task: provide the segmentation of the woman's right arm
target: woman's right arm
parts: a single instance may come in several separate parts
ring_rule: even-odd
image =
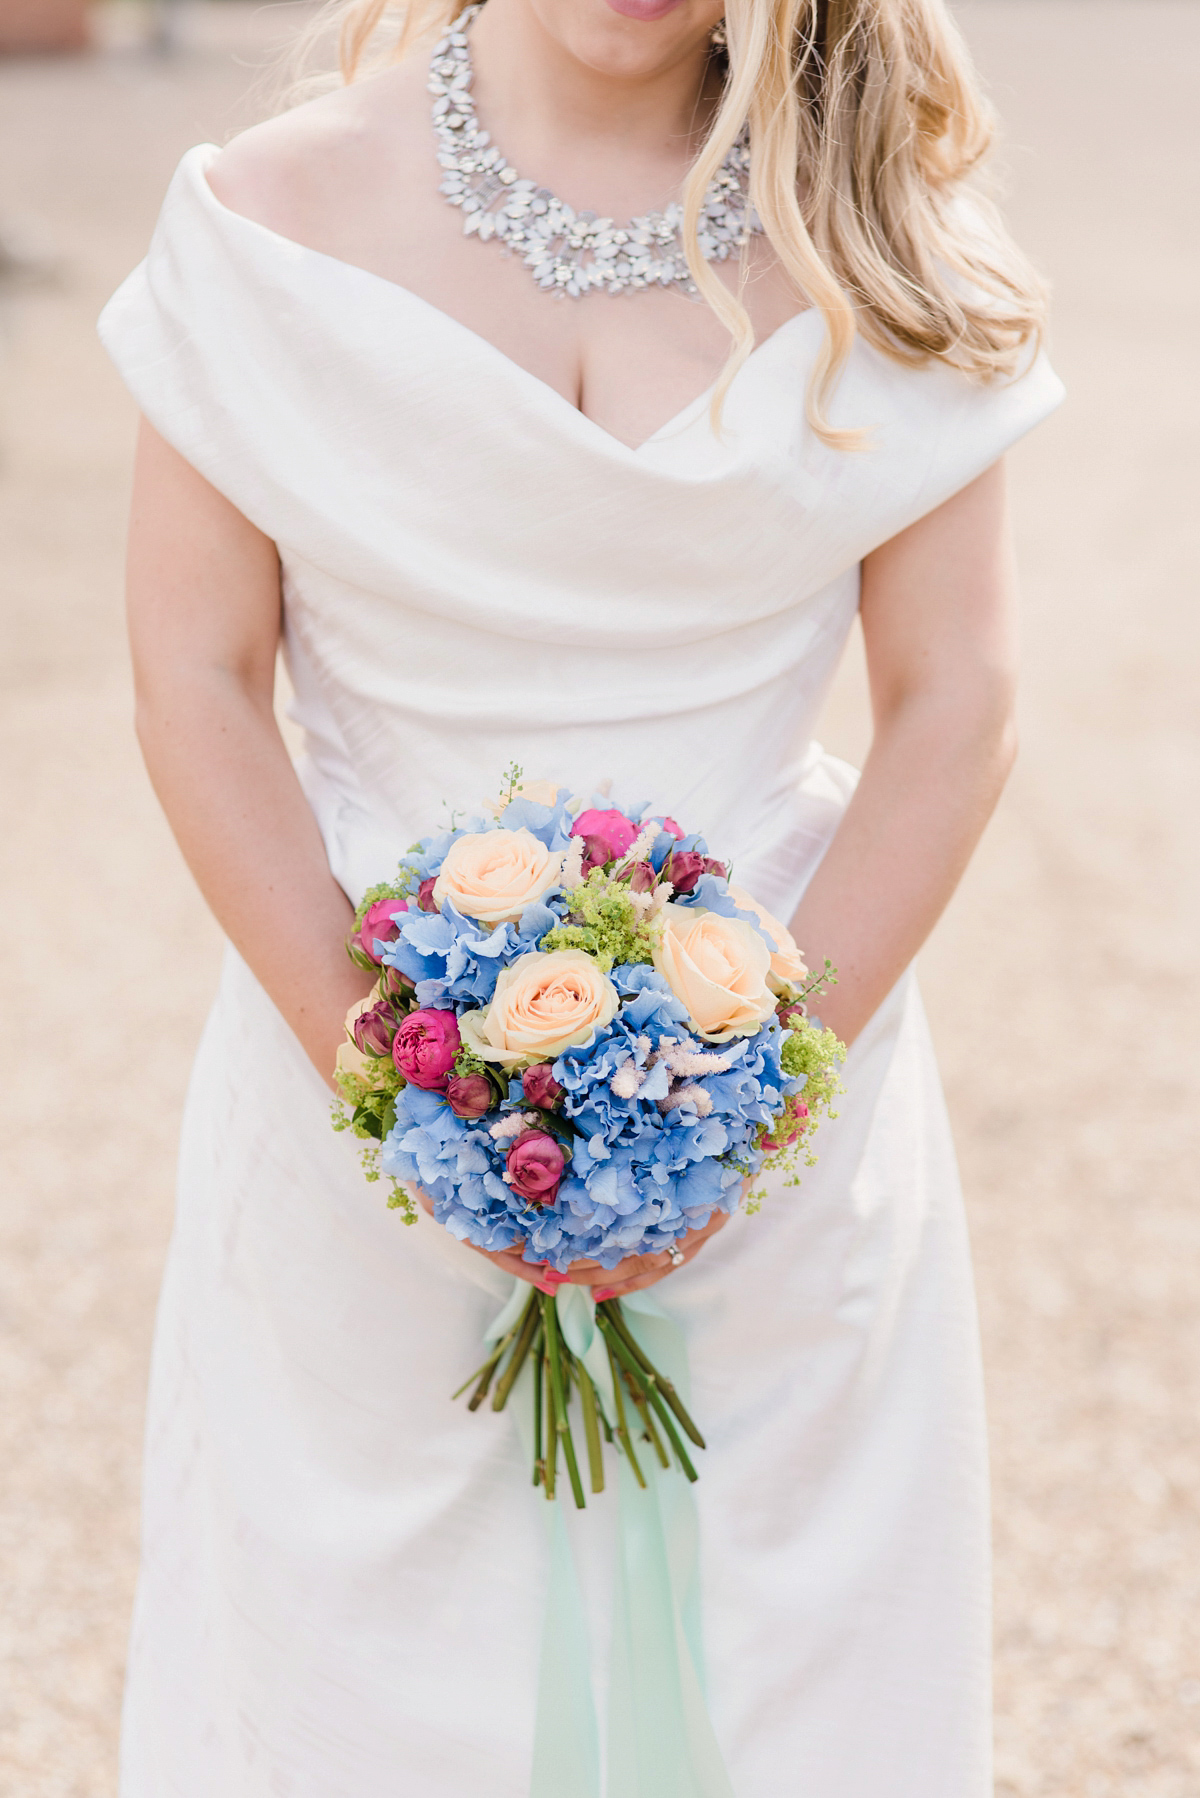
[[[281,630],[280,574],[276,547],[143,421],[136,460],[128,561],[128,614],[135,676],[137,731],[151,780],[187,862],[220,925],[278,1007],[323,1078],[330,1081],[346,1010],[369,990],[370,978],[352,966],[343,949],[353,910],[331,874],[322,841],[277,727],[273,709],[276,654]]]

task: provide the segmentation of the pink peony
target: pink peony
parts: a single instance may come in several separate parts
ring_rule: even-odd
[[[360,927],[353,939],[354,943],[373,964],[379,965],[379,958],[375,952],[374,944],[377,940],[385,943],[393,941],[398,937],[399,931],[395,921],[396,915],[409,911],[408,902],[402,899],[387,898],[375,902],[368,907]]]
[[[638,833],[638,827],[616,809],[602,811],[591,809],[584,812],[575,820],[570,834],[584,840],[584,874],[626,853],[633,843]]]
[[[661,826],[663,830],[673,836],[677,840],[681,840],[685,834],[683,830],[672,817],[661,817],[656,820]]]
[[[492,1084],[484,1074],[476,1073],[462,1076],[452,1076],[446,1086],[446,1098],[451,1110],[460,1118],[466,1120],[478,1119],[490,1110],[495,1102],[495,1094]]]
[[[436,884],[436,877],[430,877],[420,883],[418,890],[418,908],[426,912],[437,912],[439,908],[433,896],[434,888]]]
[[[555,1138],[545,1131],[529,1130],[518,1137],[507,1157],[507,1179],[515,1192],[532,1204],[552,1204],[557,1194],[565,1163],[564,1151]]]
[[[380,1000],[357,1016],[352,1027],[354,1042],[363,1053],[378,1056],[387,1056],[391,1052],[397,1029],[397,1020],[391,1006],[384,1000]]]
[[[554,1078],[550,1064],[541,1063],[527,1068],[522,1074],[522,1085],[525,1098],[531,1104],[545,1110],[552,1110],[565,1090]]]
[[[692,892],[702,874],[711,873],[723,878],[727,876],[727,865],[719,860],[691,851],[671,855],[665,870],[666,875],[677,893],[687,894]]]
[[[420,1009],[409,1014],[399,1026],[392,1048],[393,1059],[397,1068],[407,1081],[422,1089],[443,1092],[447,1090],[455,1058],[461,1045],[457,1019],[450,1010]]]

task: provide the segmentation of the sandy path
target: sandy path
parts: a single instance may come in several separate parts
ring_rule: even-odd
[[[1200,1786],[1200,1332],[1196,1324],[1198,891],[1195,669],[1199,633],[1195,297],[1200,258],[1181,226],[1200,212],[1192,120],[1200,11],[1185,0],[985,0],[965,12],[966,28],[1008,121],[1014,218],[1057,287],[1056,354],[1072,403],[1013,457],[1030,638],[1022,762],[994,827],[924,966],[962,1154],[978,1257],[997,1483],[998,1792],[1012,1798],[1193,1798]],[[22,1798],[108,1798],[135,1547],[139,1433],[154,1292],[169,1225],[174,1141],[187,1067],[214,977],[218,942],[161,822],[133,749],[120,622],[120,561],[132,411],[91,335],[99,305],[141,252],[174,159],[197,138],[222,137],[246,116],[247,59],[274,27],[231,7],[198,18],[199,48],[165,66],[127,52],[71,62],[0,66],[0,217],[39,221],[62,255],[58,282],[11,297],[0,311],[0,618],[4,630],[0,849],[3,1208],[0,1218],[0,1561],[0,1792]],[[827,741],[853,754],[865,739],[861,684],[852,666],[832,703]]]

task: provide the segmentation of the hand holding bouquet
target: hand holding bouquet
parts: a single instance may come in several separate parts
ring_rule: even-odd
[[[482,1250],[517,1252],[550,1286],[584,1260],[610,1270],[630,1254],[677,1253],[679,1239],[736,1207],[765,1164],[790,1171],[812,1161],[810,1137],[837,1090],[842,1044],[805,1015],[805,1000],[831,972],[812,978],[787,930],[730,880],[701,838],[643,807],[623,811],[545,783],[522,783],[516,769],[492,820],[480,817],[421,840],[401,859],[397,877],[366,894],[348,947],[355,962],[379,972],[374,992],[350,1013],[336,1077],[344,1104],[336,1123],[366,1140],[369,1177],[392,1180],[391,1204],[415,1222],[415,1190],[429,1194],[436,1221]],[[678,1396],[649,1362],[616,1299],[597,1306],[595,1341],[565,1340],[554,1294],[533,1290],[477,1378],[472,1409],[497,1381],[492,1405],[501,1409],[527,1359],[534,1363],[535,1479],[553,1497],[560,1443],[577,1503],[585,1503],[568,1416],[572,1393],[579,1397],[594,1491],[604,1485],[600,1434],[618,1441],[641,1479],[633,1436],[638,1433],[666,1466],[668,1443],[690,1479],[696,1477],[679,1432],[703,1445]],[[757,1209],[763,1195],[750,1189],[746,1209]]]

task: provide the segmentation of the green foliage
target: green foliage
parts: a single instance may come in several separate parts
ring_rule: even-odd
[[[800,1167],[815,1165],[816,1159],[811,1142],[822,1117],[836,1118],[831,1102],[845,1090],[838,1071],[847,1051],[832,1029],[817,1026],[795,1011],[786,1020],[790,1032],[781,1049],[781,1062],[786,1073],[793,1079],[804,1078],[802,1091],[786,1100],[782,1114],[769,1125],[761,1126],[757,1146],[768,1151],[768,1158],[761,1172],[787,1173],[786,1185],[800,1185]],[[757,1187],[747,1194],[745,1209],[751,1214],[760,1209],[765,1196],[765,1188]]]
[[[494,1067],[480,1058],[465,1042],[460,1047],[454,1058],[453,1069],[455,1076],[466,1077],[476,1074],[494,1076],[496,1071]]]
[[[642,918],[627,883],[611,880],[601,868],[593,869],[583,884],[566,895],[570,908],[567,921],[551,929],[538,944],[543,951],[579,949],[594,959],[605,974],[616,964],[652,962],[654,946],[662,927],[657,914]]]
[[[502,774],[501,801],[501,810],[506,809],[517,794],[524,778],[524,769],[514,760]]]
[[[406,1083],[397,1075],[397,1085],[390,1094],[371,1087],[358,1076],[342,1074],[337,1079],[345,1099],[334,1100],[332,1108],[333,1129],[339,1132],[350,1131],[362,1141],[360,1159],[366,1181],[376,1183],[385,1177],[380,1162],[380,1143],[396,1122],[395,1092]],[[417,1210],[411,1194],[391,1176],[386,1176],[391,1190],[387,1200],[388,1208],[399,1210],[406,1225],[417,1222]],[[350,1095],[349,1087],[357,1088],[357,1097]],[[347,1109],[347,1104],[355,1105],[352,1112]]]
[[[390,1179],[391,1190],[387,1199],[387,1208],[400,1211],[403,1222],[407,1225],[415,1224],[418,1220],[416,1203],[411,1193],[397,1181]]]

